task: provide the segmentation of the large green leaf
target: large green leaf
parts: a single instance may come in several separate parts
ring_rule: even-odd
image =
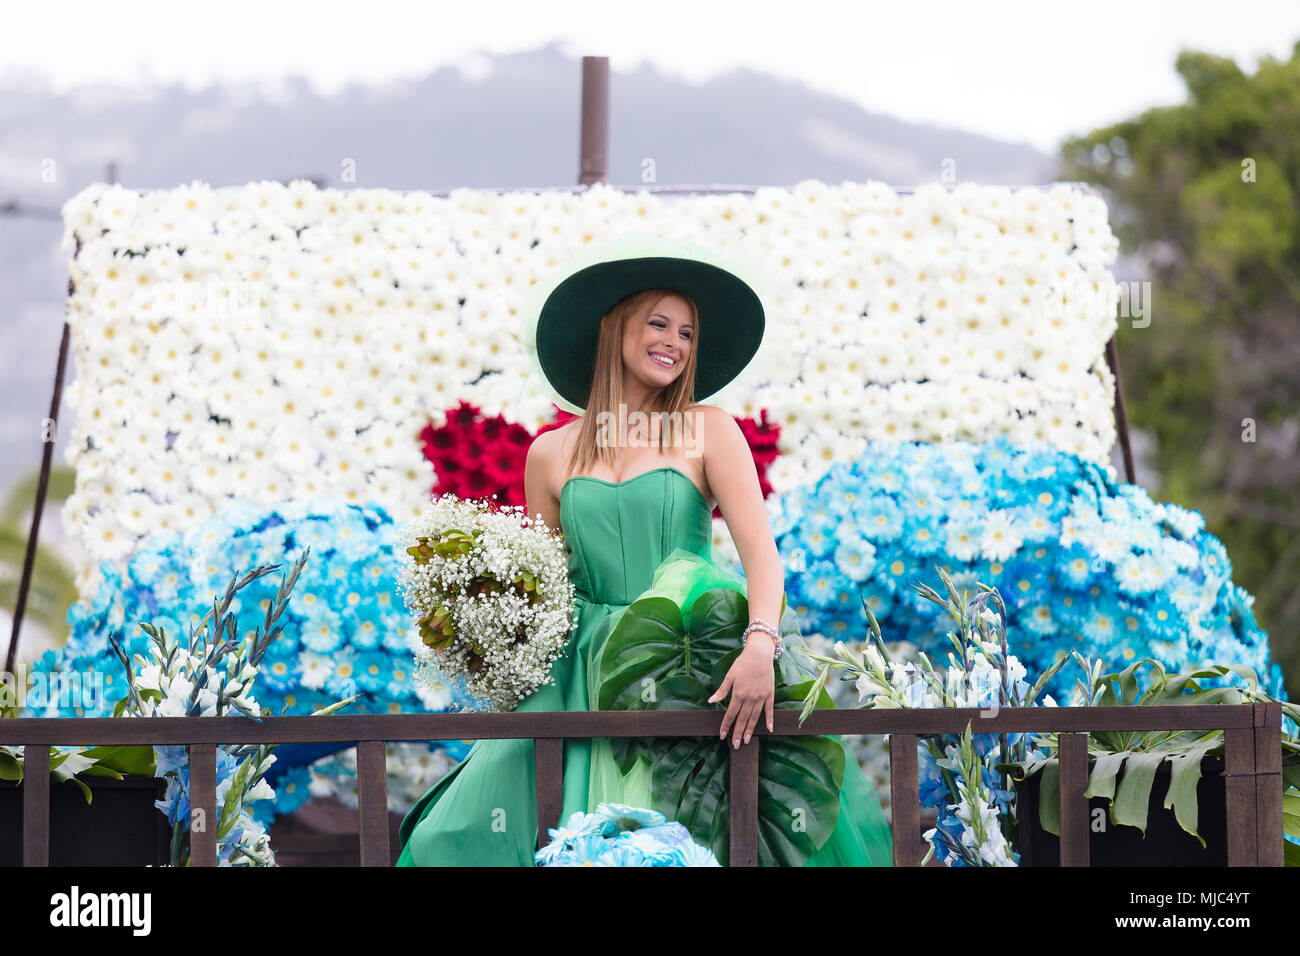
[[[650,597],[628,606],[599,653],[596,698],[601,710],[712,710],[721,716],[727,702],[707,702],[741,652],[740,636],[749,615],[745,596],[732,588],[718,588],[703,592],[686,612],[668,598]],[[821,734],[762,738],[759,758],[758,853],[760,866],[802,866],[826,841],[836,825],[846,756],[839,740]],[[711,735],[702,737],[614,738],[609,743],[624,773],[643,757],[649,762],[654,808],[687,828],[696,840],[711,848],[724,866],[730,859],[729,785],[731,743]],[[775,669],[775,707],[799,708],[814,682],[788,684],[778,660]],[[824,689],[818,699],[820,706],[835,706]]]
[[[1207,752],[1215,747],[1215,743],[1207,743],[1200,748],[1170,756],[1171,774],[1170,783],[1163,806],[1167,808],[1173,808],[1177,821],[1182,828],[1198,840],[1203,849],[1207,845],[1197,831],[1198,817],[1197,787],[1201,777],[1201,763]]]
[[[686,675],[702,680],[708,677],[717,661],[738,646],[747,612],[747,602],[743,595],[733,589],[717,588],[700,595],[693,606],[689,631],[681,608],[670,599],[661,597],[646,598],[628,607],[601,649],[598,708],[602,710],[648,709],[645,691],[648,685],[657,693],[658,685],[671,676]]]
[[[51,778],[59,782],[70,782],[76,785],[81,791],[88,805],[92,803],[93,795],[88,785],[77,777],[58,770],[51,771]]]
[[[84,755],[95,760],[95,766],[85,772],[101,775],[118,776],[128,774],[143,776],[155,776],[156,762],[154,748],[150,745],[118,745],[116,746],[93,746],[84,751]]]
[[[1055,757],[1042,763],[1039,794],[1039,824],[1045,832],[1060,836],[1059,773],[1059,762]]]
[[[20,757],[7,748],[0,747],[0,780],[14,781],[20,783],[23,775],[23,763]]]
[[[1116,795],[1111,805],[1111,820],[1113,824],[1134,826],[1145,832],[1148,814],[1150,795],[1156,769],[1165,758],[1163,753],[1135,753],[1128,756],[1123,777],[1119,783]]]
[[[1126,757],[1131,754],[1127,751],[1119,753],[1109,753],[1098,756],[1095,761],[1084,795],[1087,798],[1102,796],[1113,800],[1115,794],[1116,778]]]

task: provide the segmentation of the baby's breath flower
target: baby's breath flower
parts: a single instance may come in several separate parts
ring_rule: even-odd
[[[483,502],[464,500],[448,493],[430,502],[423,513],[396,533],[398,553],[406,557],[396,585],[418,627],[431,651],[417,655],[413,678],[422,685],[443,687],[449,681],[461,684],[467,696],[490,708],[508,711],[541,686],[552,683],[551,665],[565,651],[574,622],[574,588],[568,577],[567,557],[562,543],[539,519],[530,521],[520,508],[492,511]],[[444,606],[450,611],[439,630],[432,620]]]

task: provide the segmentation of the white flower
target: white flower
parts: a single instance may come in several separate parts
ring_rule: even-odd
[[[136,676],[136,684],[139,689],[160,690],[161,666],[156,662],[152,662],[138,669]]]
[[[244,800],[246,804],[261,799],[273,799],[276,793],[264,779],[259,779],[256,784],[247,791]]]
[[[189,679],[182,675],[175,675],[167,683],[166,693],[169,697],[176,698],[187,701],[194,690],[194,684]]]
[[[173,697],[169,697],[157,703],[153,716],[166,717],[182,717],[186,716],[186,702]]]

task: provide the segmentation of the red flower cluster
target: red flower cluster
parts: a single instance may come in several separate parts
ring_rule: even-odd
[[[769,422],[767,410],[763,407],[760,411],[760,421],[756,422],[751,418],[737,418],[736,420],[750,448],[759,478],[761,491],[764,499],[774,491],[766,476],[768,467],[780,455],[777,446],[781,427],[774,422]]]
[[[528,449],[535,437],[520,425],[507,422],[500,414],[488,418],[478,406],[462,401],[446,414],[446,424],[438,428],[429,423],[420,432],[424,455],[433,465],[438,479],[432,491],[433,498],[449,492],[465,499],[495,497],[498,506],[525,506],[524,469]],[[736,420],[750,446],[764,498],[773,491],[766,477],[767,468],[778,455],[779,426],[769,421],[764,408],[759,422],[747,418]],[[557,420],[540,428],[537,435],[559,427],[578,417],[553,405]]]
[[[431,422],[419,433],[425,457],[433,464],[438,479],[431,493],[434,498],[450,492],[463,499],[496,497],[496,507],[525,505],[524,472],[527,451],[534,437],[522,425],[507,422],[500,414],[488,418],[479,407],[462,401],[447,413],[445,426],[435,427]]]

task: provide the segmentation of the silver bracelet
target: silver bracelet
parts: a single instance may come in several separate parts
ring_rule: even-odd
[[[783,642],[776,630],[760,619],[753,619],[742,633],[742,646],[746,645],[748,635],[752,632],[757,631],[765,633],[772,637],[774,644],[774,661],[780,657],[783,649]]]

